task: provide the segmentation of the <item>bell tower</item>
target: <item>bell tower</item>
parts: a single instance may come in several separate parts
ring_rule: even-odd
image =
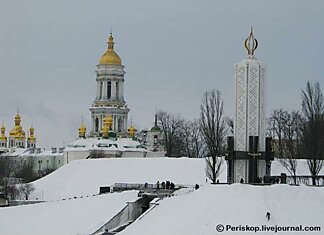
[[[114,48],[114,42],[112,34],[111,32],[107,42],[108,46],[106,52],[102,56],[97,67],[96,73],[97,77],[96,78],[97,86],[96,97],[90,109],[91,113],[91,129],[90,136],[95,137],[102,136],[103,132],[104,120],[105,116],[111,116],[112,120],[112,125],[111,129],[119,136],[127,136],[127,131],[128,113],[130,110],[127,106],[124,96],[124,84],[125,80],[124,78],[125,72],[121,59],[115,51]]]

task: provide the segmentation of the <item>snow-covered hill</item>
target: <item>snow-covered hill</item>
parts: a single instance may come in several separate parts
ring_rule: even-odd
[[[69,200],[54,202],[41,203],[37,204],[4,208],[0,208],[0,235],[16,235],[20,234],[29,235],[78,235],[89,234],[95,231],[101,226],[108,221],[124,207],[127,202],[134,201],[137,199],[137,192],[133,191],[128,192],[108,194],[97,196],[91,196],[86,198]]]
[[[162,200],[160,204],[140,220],[134,223],[119,234],[122,235],[159,235],[163,234],[174,235],[199,235],[222,234],[221,232],[216,232],[216,226],[220,224],[224,225],[241,226],[239,225],[260,226],[265,225],[276,226],[320,226],[322,231],[311,233],[312,234],[323,234],[324,230],[324,188],[316,188],[305,186],[273,185],[271,186],[256,186],[237,184],[231,185],[205,185],[193,193],[185,194]],[[256,233],[252,232],[226,232],[226,229],[223,234],[311,234],[307,232],[260,232]],[[272,218],[268,222],[265,215],[269,211]]]
[[[71,197],[98,194],[100,186],[108,186],[117,183],[155,183],[159,180],[160,182],[168,180],[172,181],[176,184],[201,184],[206,182],[205,171],[205,163],[204,159],[174,158],[112,158],[110,159],[102,159],[76,160],[60,168],[49,175],[38,180],[33,183],[36,189],[30,197],[30,199],[49,200],[54,200]],[[226,179],[226,174],[223,178],[223,183]]]

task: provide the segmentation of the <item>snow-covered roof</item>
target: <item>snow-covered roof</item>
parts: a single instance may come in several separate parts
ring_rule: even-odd
[[[129,138],[119,138],[115,140],[111,139],[95,138],[79,138],[68,145],[65,151],[69,152],[70,151],[85,151],[95,149],[109,150],[118,151],[141,151],[139,152],[147,151],[142,146],[140,142]]]
[[[51,150],[46,150],[38,148],[37,149],[25,148],[12,148],[8,150],[10,151],[0,154],[0,156],[15,157],[24,157],[31,156],[38,157],[57,156],[63,156],[63,154],[65,153],[56,151],[54,152]]]

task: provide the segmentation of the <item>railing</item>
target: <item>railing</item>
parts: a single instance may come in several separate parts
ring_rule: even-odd
[[[287,175],[285,178],[286,184],[295,185],[307,185],[312,186],[313,184],[313,177],[317,186],[324,186],[324,175],[320,175],[312,177],[313,176],[307,175],[297,175],[296,177],[290,176],[292,175]],[[271,177],[267,177],[268,182],[271,183],[282,183],[282,176],[269,176]],[[296,179],[296,183],[294,179],[294,177]]]

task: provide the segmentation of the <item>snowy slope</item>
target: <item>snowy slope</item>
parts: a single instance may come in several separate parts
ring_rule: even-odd
[[[100,186],[108,186],[115,183],[155,183],[159,180],[161,182],[167,180],[173,181],[176,184],[188,184],[205,183],[205,163],[204,159],[174,158],[112,158],[110,159],[100,159],[78,160],[72,162],[60,168],[49,175],[38,180],[33,183],[36,189],[29,198],[31,199],[50,200],[54,200],[76,196],[98,194]],[[226,178],[224,176],[224,182]]]
[[[114,216],[116,214],[126,205],[126,202],[137,200],[137,192],[134,191],[128,192],[108,194],[80,199],[75,199],[63,201],[42,203],[39,204],[13,207],[4,208],[0,208],[0,235],[13,235],[17,234],[32,235],[65,235],[88,234],[93,232]]]
[[[134,223],[119,234],[122,235],[159,235],[163,234],[174,235],[199,235],[222,234],[215,230],[216,225],[220,224],[237,226],[242,225],[285,225],[289,226],[302,225],[312,225],[321,226],[322,232],[316,232],[312,234],[322,234],[324,229],[324,188],[313,188],[305,186],[292,186],[284,185],[262,186],[254,186],[248,185],[234,184],[232,185],[206,185],[194,192],[162,200],[160,204],[140,220]],[[225,232],[224,230],[223,234],[255,234],[254,232]],[[271,221],[267,221],[265,215],[268,210],[271,214]],[[278,232],[277,234],[297,234],[296,232]],[[272,232],[259,232],[258,234],[275,234]],[[308,234],[303,232],[298,232],[298,234]]]

